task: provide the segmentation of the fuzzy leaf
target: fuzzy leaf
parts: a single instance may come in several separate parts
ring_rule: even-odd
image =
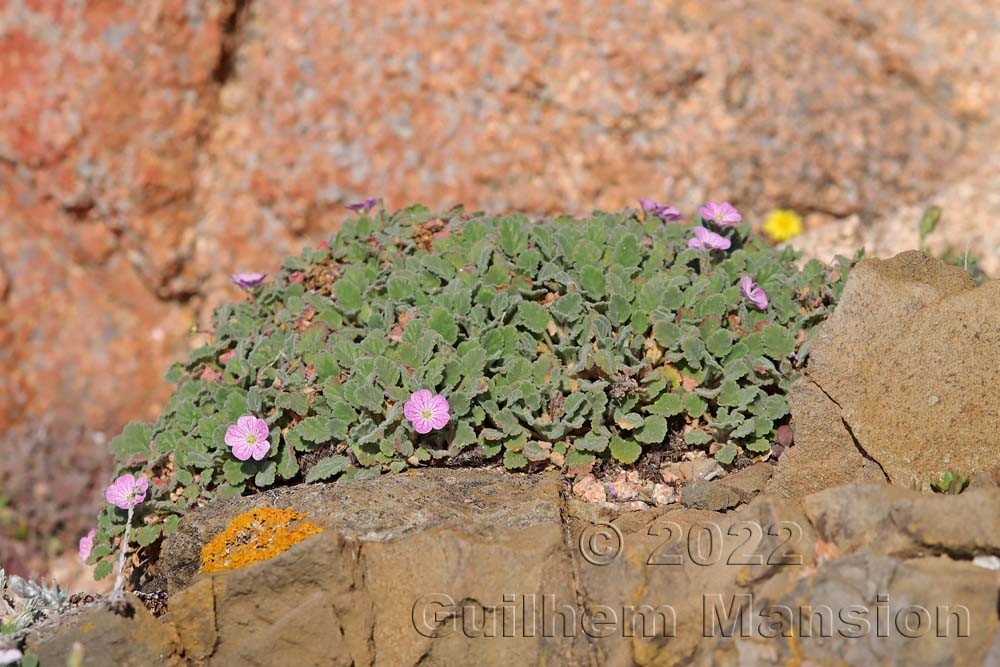
[[[545,331],[549,322],[549,315],[547,310],[538,304],[533,302],[524,302],[519,305],[518,312],[519,319],[530,332],[537,333],[541,333]]]
[[[113,565],[111,561],[106,560],[97,564],[93,572],[93,577],[97,582],[105,578],[113,572]]]
[[[526,467],[528,462],[527,458],[518,452],[509,449],[504,452],[503,461],[505,468],[512,470],[520,469]]]
[[[316,443],[322,443],[330,441],[334,438],[335,426],[335,421],[329,418],[317,416],[313,416],[302,420],[294,429],[295,433],[301,437],[304,441]]]
[[[708,444],[714,440],[714,438],[704,431],[700,429],[693,429],[685,434],[685,441],[687,444],[696,446]]]
[[[697,394],[692,392],[684,393],[683,400],[684,410],[691,418],[699,418],[703,416],[707,410],[708,404],[702,397]]]
[[[776,323],[772,323],[767,326],[761,331],[765,354],[774,360],[779,361],[792,354],[795,348],[795,338],[791,332],[786,328]]]
[[[429,327],[440,334],[449,345],[454,345],[458,337],[459,329],[454,317],[447,309],[440,307],[432,309],[428,323]]]
[[[665,418],[658,416],[654,416],[646,418],[643,425],[634,432],[635,439],[642,443],[651,444],[657,444],[661,443],[665,440],[667,432],[667,424]]]
[[[577,450],[599,453],[606,449],[609,443],[609,438],[593,433],[589,433],[586,435],[575,439],[572,443]]]
[[[732,335],[728,330],[722,329],[718,329],[708,337],[705,343],[707,350],[714,356],[718,358],[724,357],[728,353],[732,347]]]
[[[642,451],[641,446],[633,441],[624,439],[619,437],[615,437],[611,439],[610,450],[613,457],[620,462],[628,464],[633,463],[637,460]]]
[[[550,309],[553,315],[562,322],[573,322],[580,318],[583,310],[583,299],[579,293],[569,293],[561,297],[551,304]]]
[[[323,459],[316,463],[307,473],[305,481],[309,483],[320,480],[329,479],[345,471],[349,466],[349,461],[346,456],[339,455],[335,455]]]
[[[738,452],[736,445],[730,442],[726,444],[716,452],[715,457],[720,463],[727,464],[732,464],[735,459]]]
[[[120,459],[126,459],[133,455],[148,452],[151,439],[151,433],[149,425],[140,423],[131,423],[126,426],[121,434],[112,439],[109,444],[109,448],[114,455]]]

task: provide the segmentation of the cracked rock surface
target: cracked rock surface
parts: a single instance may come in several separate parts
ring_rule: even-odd
[[[1000,660],[999,571],[973,564],[975,556],[1000,554],[1000,488],[991,481],[958,496],[927,495],[881,483],[841,485],[796,501],[772,495],[759,496],[729,512],[670,507],[621,513],[563,496],[558,476],[441,469],[364,481],[301,486],[210,505],[188,515],[167,544],[162,565],[173,569],[168,613],[155,620],[142,608],[132,619],[114,615],[100,604],[78,611],[34,633],[27,644],[47,664],[62,664],[75,641],[96,664],[191,665],[551,665],[786,665],[790,664],[985,665]],[[200,574],[186,566],[215,532],[239,513],[265,505],[295,508],[326,529],[274,558],[227,572]],[[917,606],[928,610],[929,621],[911,619],[912,638],[903,620]]]
[[[0,351],[6,381],[0,391],[0,428],[49,416],[55,440],[80,424],[110,435],[128,420],[154,417],[169,388],[160,379],[167,364],[203,338],[189,333],[193,322],[205,325],[210,307],[237,294],[227,281],[229,272],[273,269],[282,255],[326,237],[338,224],[345,202],[367,195],[384,195],[392,207],[419,201],[437,208],[462,202],[472,209],[578,212],[629,205],[638,196],[657,196],[689,211],[707,198],[730,199],[755,216],[777,205],[828,218],[882,216],[900,204],[917,202],[983,166],[995,140],[1000,58],[991,7],[976,0],[861,2],[743,0],[647,2],[608,0],[532,3],[387,0],[383,1],[180,0],[103,2],[14,0],[0,4]],[[963,215],[989,227],[994,208],[977,204]]]
[[[794,498],[846,481],[884,479],[896,485],[928,488],[931,481],[950,469],[967,476],[1000,469],[1000,395],[995,391],[1000,384],[1000,282],[994,280],[976,288],[964,271],[914,250],[887,260],[865,259],[852,270],[837,309],[816,335],[805,379],[795,387],[790,397],[796,444],[781,459],[771,489]]]

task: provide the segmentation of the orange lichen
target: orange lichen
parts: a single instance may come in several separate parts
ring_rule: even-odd
[[[268,507],[263,507],[246,512],[234,518],[226,529],[214,537],[201,551],[200,571],[208,573],[234,569],[272,558],[311,536],[322,532],[321,528],[309,522],[302,521],[306,515],[287,509],[281,510]]]

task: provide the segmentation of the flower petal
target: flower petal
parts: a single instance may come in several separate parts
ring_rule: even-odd
[[[450,408],[448,401],[443,395],[435,395],[430,399],[429,406],[433,413],[443,412],[447,413]]]
[[[236,458],[241,461],[246,461],[252,456],[252,446],[246,443],[241,443],[232,447],[232,452],[235,457]]]
[[[450,414],[446,411],[442,412],[436,413],[428,420],[432,429],[437,430],[442,428],[448,424],[450,420]]]
[[[263,459],[269,451],[270,447],[269,443],[265,440],[262,440],[255,444],[250,446],[252,459],[259,461]]]
[[[249,434],[254,432],[257,418],[252,415],[245,415],[238,418],[237,424],[244,433]]]
[[[253,432],[257,437],[258,441],[267,441],[269,437],[269,429],[266,421],[257,417],[255,420],[255,424]]]
[[[241,443],[245,442],[245,437],[241,432],[237,424],[228,426],[224,439],[226,445],[233,447]]]

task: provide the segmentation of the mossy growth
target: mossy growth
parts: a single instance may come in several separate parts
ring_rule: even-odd
[[[290,509],[278,509],[263,507],[240,514],[231,521],[228,527],[203,547],[200,558],[200,572],[211,573],[235,569],[275,557],[307,538],[322,532],[321,528],[305,520],[305,515]]]
[[[111,444],[118,474],[130,472],[150,477],[150,499],[140,507],[142,525],[134,532],[140,548],[175,530],[179,516],[195,505],[283,485],[342,477],[360,478],[431,465],[497,465],[520,472],[555,467],[574,475],[607,458],[630,466],[650,452],[702,447],[725,465],[767,456],[778,429],[789,422],[786,392],[807,359],[811,337],[841,294],[849,262],[830,267],[813,260],[800,267],[795,251],[770,246],[751,233],[749,223],[714,228],[730,242],[726,251],[690,248],[695,222],[667,222],[635,210],[542,220],[451,211],[441,214],[416,206],[394,213],[379,211],[350,218],[327,242],[284,260],[281,271],[240,301],[217,308],[209,340],[167,374],[178,386],[155,424],[131,424]],[[224,441],[227,428],[247,413],[267,421],[270,447],[263,460],[238,461]],[[447,397],[452,419],[446,427],[421,436],[403,416],[403,404],[421,388]],[[124,513],[107,507],[100,518],[92,561],[107,559],[124,523]],[[740,289],[745,276],[767,293],[767,307],[759,308]]]

